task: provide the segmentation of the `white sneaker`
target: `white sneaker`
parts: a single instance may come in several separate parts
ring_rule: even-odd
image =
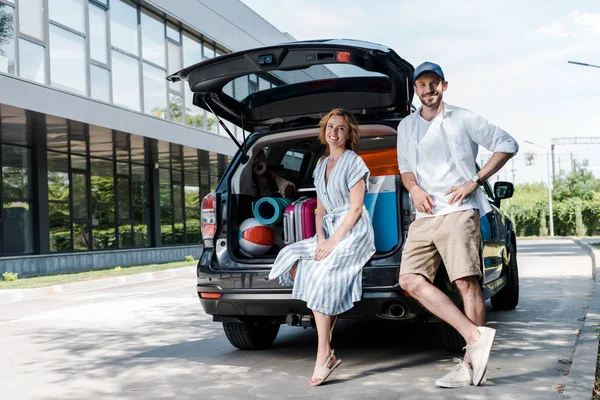
[[[455,358],[454,362],[458,363],[445,375],[434,383],[438,386],[448,388],[453,388],[464,387],[472,385],[473,370],[468,363],[465,362],[461,359]]]
[[[494,341],[496,330],[491,328],[483,327],[477,327],[480,333],[479,339],[472,345],[466,345],[466,350],[470,361],[473,367],[473,384],[477,386],[480,384],[486,371],[492,346]]]

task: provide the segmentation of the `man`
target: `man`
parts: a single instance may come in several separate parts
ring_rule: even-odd
[[[416,68],[414,74],[414,89],[422,104],[417,111],[404,119],[398,126],[398,162],[403,184],[410,193],[417,212],[415,221],[411,224],[403,252],[399,285],[431,312],[455,328],[464,338],[467,344],[465,357],[446,375],[436,381],[436,385],[444,387],[458,387],[480,384],[485,373],[496,330],[482,326],[485,322],[485,307],[479,280],[481,276],[479,248],[481,236],[478,216],[487,214],[492,209],[479,186],[502,167],[518,150],[518,143],[505,131],[467,110],[443,103],[443,93],[449,88],[440,65],[426,62]],[[432,284],[442,259],[451,280],[457,287],[463,299],[464,315],[445,294]],[[476,172],[476,158],[479,144],[493,153],[491,159],[480,171]]]

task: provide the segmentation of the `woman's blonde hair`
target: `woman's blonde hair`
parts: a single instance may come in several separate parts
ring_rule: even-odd
[[[319,121],[319,139],[322,144],[326,145],[326,154],[329,154],[329,145],[326,140],[326,127],[330,118],[335,115],[344,117],[349,127],[348,138],[346,142],[346,148],[351,150],[357,153],[359,138],[359,127],[355,118],[348,110],[341,108],[337,108],[332,110]]]

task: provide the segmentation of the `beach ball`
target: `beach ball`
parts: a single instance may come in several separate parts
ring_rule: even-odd
[[[273,245],[275,240],[275,235],[273,229],[269,226],[260,224],[256,218],[248,218],[241,224],[239,232],[239,244],[242,250],[251,255],[262,255],[269,251]]]

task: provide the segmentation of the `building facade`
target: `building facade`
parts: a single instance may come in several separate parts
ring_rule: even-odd
[[[146,1],[114,0],[0,0],[0,164],[2,168],[0,192],[0,271],[18,272],[21,277],[63,272],[181,260],[187,255],[198,257],[200,253],[200,200],[215,187],[236,148],[214,117],[192,104],[192,96],[187,84],[166,82],[165,76],[186,66],[233,51],[293,40],[237,0],[164,0]],[[267,77],[249,76],[236,80],[229,88],[233,97],[244,97],[250,92],[277,84]],[[239,139],[243,133],[239,127],[227,125]]]

